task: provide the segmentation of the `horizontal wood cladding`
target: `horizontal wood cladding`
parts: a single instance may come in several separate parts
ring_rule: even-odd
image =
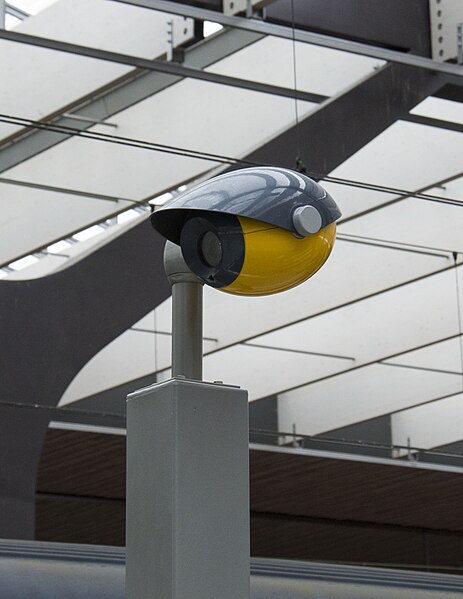
[[[463,518],[460,508],[463,497],[463,478],[460,474],[398,466],[268,451],[250,450],[251,479],[251,544],[253,556],[352,562],[398,564],[420,567],[458,568],[463,561]],[[36,535],[39,540],[120,545],[125,543],[125,437],[121,436],[49,429],[43,450],[38,479],[36,507]]]
[[[344,519],[418,527],[442,530],[463,531],[463,514],[460,508],[463,501],[463,476],[457,473],[420,469],[409,466],[386,465],[364,462],[271,452],[251,451],[251,509],[264,512],[277,512],[305,516],[319,516],[340,520]]]
[[[125,463],[126,441],[125,436],[89,433],[54,429],[49,429],[42,452],[37,483],[37,491],[56,494],[125,499]]]

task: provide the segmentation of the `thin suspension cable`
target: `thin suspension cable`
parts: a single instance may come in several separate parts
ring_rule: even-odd
[[[329,176],[324,177],[320,174],[310,172],[309,174],[315,178],[319,177],[324,179],[324,181],[336,184],[350,186],[368,190],[419,199],[421,199],[459,206],[463,205],[463,201],[453,198],[445,198],[445,197],[432,194],[423,193],[422,191],[412,191],[375,184]],[[463,173],[457,173],[454,178],[456,179],[462,177]],[[429,188],[436,187],[437,183],[429,185]]]
[[[159,371],[158,370],[158,336],[159,335],[155,334],[153,335],[154,339],[154,364],[155,372]],[[153,310],[153,321],[154,331],[158,330],[157,329],[157,311],[156,307]],[[156,383],[158,378],[156,374]],[[155,306],[156,306],[156,302],[154,302]]]
[[[121,145],[187,157],[195,158],[235,166],[273,166],[267,163],[257,162],[195,150],[132,138],[90,131],[84,131],[72,127],[43,122],[5,114],[0,114],[0,122],[38,129],[48,130],[53,132]],[[307,171],[307,175],[324,182],[342,185],[378,192],[458,206],[463,206],[463,201],[453,198],[424,193],[420,191],[414,191],[377,184],[337,177],[311,171]],[[446,180],[446,182],[463,176],[463,171]],[[435,182],[430,188],[434,187],[440,183]]]
[[[301,152],[300,133],[297,92],[297,69],[296,46],[295,23],[295,19],[294,0],[291,1],[292,36],[292,47],[293,79],[294,91],[295,113],[296,153],[296,168],[301,169]]]
[[[343,238],[353,238],[355,239],[364,240],[392,245],[400,247],[408,247],[413,249],[428,250],[435,252],[439,252],[443,255],[447,256],[451,254],[456,253],[447,249],[419,244],[408,243],[400,241],[396,241],[367,236],[348,233],[344,233],[340,234],[337,234],[337,239],[341,234]],[[461,251],[456,251],[457,254],[462,254],[463,250]]]
[[[35,189],[45,191],[49,191],[55,193],[59,193],[98,200],[115,203],[123,201],[123,202],[135,204],[140,204],[140,201],[123,197],[110,196],[96,192],[95,193],[87,191],[68,188],[57,187],[55,186],[7,178],[1,177],[0,175],[0,184],[10,185]]]
[[[92,131],[83,131],[79,129],[67,126],[50,123],[45,123],[29,119],[4,114],[0,114],[0,122],[34,128],[46,130],[62,134],[86,138],[138,148],[163,152],[228,164],[243,164],[254,166],[258,164],[252,162],[200,151],[191,150],[137,139]]]
[[[457,268],[458,253],[454,251],[453,256],[455,268],[456,297],[457,305],[457,314],[458,324],[459,338],[460,360],[460,367],[461,377],[462,391],[463,389],[463,330],[462,325],[461,302],[460,297],[459,276],[459,272]]]

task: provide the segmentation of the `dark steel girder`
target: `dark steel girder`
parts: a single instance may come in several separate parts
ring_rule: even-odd
[[[246,156],[246,160],[265,163],[273,163],[295,169],[297,156],[306,167],[308,172],[317,174],[319,178],[329,173],[399,119],[406,118],[410,110],[420,102],[443,86],[444,82],[441,77],[433,73],[398,64],[388,64],[374,72],[358,84],[323,102],[307,117],[298,124]]]
[[[0,280],[0,374],[0,538],[34,538],[35,479],[43,440],[51,414],[39,406],[56,406],[65,390],[83,366],[98,352],[170,295],[170,287],[164,274],[162,262],[164,240],[153,231],[149,221],[145,220],[129,229],[95,251],[48,276],[30,280]],[[21,408],[25,405],[38,405],[37,409]]]
[[[321,33],[327,35],[339,36],[348,40],[360,41],[370,45],[430,57],[431,53],[429,6],[428,0],[408,0],[402,3],[395,0],[327,0],[275,0],[265,9],[265,19],[275,23],[292,27],[293,16],[297,28]]]
[[[446,74],[451,81],[463,86],[463,67],[459,65],[436,61],[425,57],[358,42],[340,37],[336,37],[272,23],[258,19],[226,15],[222,13],[168,0],[112,0],[119,2],[136,6],[199,19],[214,21],[224,26],[231,27],[315,45],[379,59],[393,63],[416,67],[433,72]]]

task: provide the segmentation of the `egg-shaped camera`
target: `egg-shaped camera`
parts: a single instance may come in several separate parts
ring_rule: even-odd
[[[225,292],[241,295],[266,295],[290,289],[315,274],[326,261],[333,247],[336,234],[336,221],[341,215],[339,208],[323,187],[305,175],[287,169],[274,167],[254,167],[230,172],[206,181],[157,210],[150,217],[154,228],[167,239],[180,246],[184,260],[193,273],[204,283]]]

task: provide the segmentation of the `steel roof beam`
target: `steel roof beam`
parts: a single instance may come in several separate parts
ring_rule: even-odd
[[[5,3],[5,13],[16,18],[20,20],[23,20],[30,16],[30,14],[23,10],[19,8],[8,3]]]
[[[95,59],[139,68],[175,76],[196,79],[208,82],[231,86],[267,94],[275,95],[310,102],[319,101],[321,95],[298,90],[227,76],[217,73],[208,72],[196,67],[156,59],[152,60],[144,58],[71,43],[13,31],[0,30],[0,38],[9,41],[87,57]]]
[[[211,39],[206,40],[185,51],[185,60],[184,65],[135,58],[118,54],[115,56],[126,64],[141,67],[130,74],[114,81],[109,89],[99,90],[71,105],[63,107],[60,113],[47,120],[57,126],[69,126],[84,131],[93,126],[90,122],[72,120],[63,115],[67,112],[92,119],[96,122],[106,119],[161,91],[191,75],[191,71],[197,74],[204,73],[207,79],[239,87],[244,82],[244,88],[272,92],[282,90],[290,97],[294,99],[294,91],[222,76],[205,72],[201,70],[262,39],[262,35],[250,32],[227,30]],[[0,173],[7,170],[69,138],[69,134],[38,130],[24,129],[0,142]],[[93,50],[85,47],[21,35],[11,32],[0,31],[0,38],[34,44],[34,39],[39,39],[48,48],[77,53],[83,48],[86,56],[92,55]],[[312,102],[321,102],[325,97],[320,95],[301,92],[301,97]],[[104,52],[105,59],[110,60],[113,53]]]
[[[84,131],[98,122],[106,119],[182,80],[183,76],[142,70],[135,71],[115,81],[110,88],[95,92],[62,109],[59,114],[53,115],[52,124],[58,126],[69,126]],[[70,134],[41,130],[32,130],[24,129],[0,142],[1,153],[0,173],[7,170],[69,138]],[[250,32],[237,30],[227,30],[212,38],[186,50],[185,57],[186,68],[202,69],[261,39],[263,35]],[[293,131],[289,130],[268,144],[268,149],[277,142],[280,148],[285,140],[293,147]],[[461,125],[454,124],[427,118],[424,124],[452,129],[461,130]],[[365,94],[365,85],[372,87],[364,81],[356,86],[357,92],[349,91],[349,97],[356,93],[364,102],[371,94]],[[325,95],[298,92],[306,99],[319,104],[329,99]],[[406,114],[406,107],[401,106],[401,119],[415,121],[421,117]],[[140,59],[153,66],[153,62],[169,67],[182,69],[182,65]],[[85,117],[89,122],[72,120],[63,114],[71,111],[73,115]],[[378,81],[385,78],[380,71],[368,79],[375,79],[374,86],[379,87]],[[243,87],[241,79],[226,78],[228,84]],[[433,78],[412,71],[407,75],[416,79]],[[370,131],[370,127],[355,127],[356,131]],[[66,44],[62,51],[71,51],[72,44]],[[329,107],[339,114],[340,105]],[[48,47],[57,43],[52,40],[45,40]],[[254,86],[253,82],[245,81],[244,87]],[[312,165],[315,173],[324,169]],[[383,88],[381,98],[388,99]],[[315,120],[320,114],[310,121],[312,129]],[[287,90],[290,96],[294,97],[293,90]],[[416,91],[420,87],[413,84],[412,89]],[[294,153],[285,151],[286,158]],[[361,113],[365,119],[366,113],[362,108]],[[358,135],[353,136],[349,135],[349,139],[356,139]],[[300,126],[303,130],[306,126],[305,121]],[[348,125],[348,119],[344,119],[344,125]],[[342,94],[344,104],[346,94]],[[392,77],[393,82],[400,79]],[[263,147],[256,153],[261,154]],[[14,32],[5,32],[15,36]],[[270,86],[273,92],[276,87]],[[8,39],[14,39],[9,34]],[[325,154],[319,151],[318,155]],[[86,52],[90,49],[84,47]],[[4,32],[0,32],[1,38]]]
[[[132,204],[141,204],[142,202],[132,199],[108,195],[99,193],[59,187],[27,181],[18,180],[0,177],[0,184],[10,185],[35,189],[45,191],[49,191],[55,193],[59,193],[98,200],[116,203],[121,201],[128,202]]]
[[[295,166],[296,148],[300,159],[310,173],[318,174],[320,178],[332,171],[400,118],[407,118],[410,110],[437,90],[443,86],[442,77],[432,73],[394,64],[387,64],[339,94],[326,100],[298,124],[277,136],[245,157],[246,160],[265,163],[274,162],[290,168]]]
[[[225,15],[222,13],[166,0],[112,0],[135,6],[162,11],[193,18],[213,21],[222,25],[286,39],[307,43],[374,58],[394,63],[415,67],[433,72],[445,74],[451,76],[454,83],[463,85],[463,66],[447,63],[442,63],[423,57],[409,54],[330,36],[297,29],[294,30],[290,27],[279,25],[256,19]]]

